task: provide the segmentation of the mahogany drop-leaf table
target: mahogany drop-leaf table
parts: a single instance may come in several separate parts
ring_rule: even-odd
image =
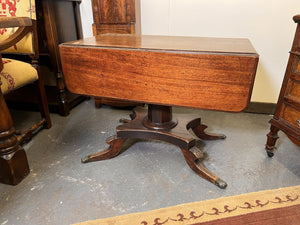
[[[172,112],[172,106],[194,108],[232,112],[239,112],[245,109],[249,103],[251,95],[258,62],[258,55],[248,39],[232,38],[175,37],[169,36],[133,35],[105,34],[94,37],[62,44],[60,46],[61,59],[67,87],[72,92],[85,95],[134,101],[148,104],[148,108],[137,107],[130,116],[132,120],[122,119],[123,124],[116,128],[116,135],[108,138],[109,148],[98,153],[89,155],[83,158],[82,162],[88,162],[109,159],[119,154],[125,141],[131,138],[153,139],[168,142],[178,146],[182,151],[187,163],[197,174],[221,188],[226,188],[227,184],[203,165],[203,152],[196,145],[196,140],[189,131],[193,132],[199,139],[206,140],[224,139],[226,135],[212,134],[205,132],[207,126],[201,123],[201,118],[193,118],[189,115],[177,117]]]

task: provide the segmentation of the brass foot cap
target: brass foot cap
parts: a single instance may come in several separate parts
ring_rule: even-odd
[[[225,189],[227,187],[227,183],[219,178],[215,181],[215,185],[222,189]]]
[[[81,161],[82,163],[86,163],[90,162],[90,160],[89,156],[86,156],[82,158]]]

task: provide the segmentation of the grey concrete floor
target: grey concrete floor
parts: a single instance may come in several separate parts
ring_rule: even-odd
[[[21,224],[70,224],[85,221],[150,210],[179,204],[204,200],[296,185],[300,185],[300,149],[295,145],[280,131],[277,145],[278,149],[273,158],[268,158],[264,149],[266,135],[269,131],[269,123],[270,115],[243,113],[227,113],[177,108],[173,111],[177,113],[192,113],[200,116],[203,123],[209,126],[208,131],[226,134],[227,139],[223,140],[202,142],[201,147],[207,155],[204,161],[205,165],[229,184],[225,190],[220,189],[197,175],[188,167],[179,148],[170,144],[156,141],[138,141],[119,156],[109,160],[84,164],[80,162],[81,157],[96,152],[107,147],[105,139],[115,133],[115,128],[120,118],[129,118],[130,109],[117,109],[106,106],[95,110],[92,99],[74,108],[68,117],[62,117],[56,114],[51,114],[53,126],[50,130],[43,130],[30,142],[24,146],[28,156],[31,172],[19,185],[15,186],[0,184],[0,225]],[[12,111],[16,127],[24,127],[39,116],[37,112]]]

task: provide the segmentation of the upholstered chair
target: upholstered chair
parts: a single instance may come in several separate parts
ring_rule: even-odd
[[[21,145],[27,142],[42,128],[51,128],[51,122],[43,81],[40,77],[38,63],[39,51],[38,53],[37,33],[35,15],[35,4],[33,0],[2,0],[0,3],[0,51],[2,55],[9,54],[24,54],[29,55],[30,63],[8,58],[2,58],[0,64],[0,83],[1,87],[0,92],[0,176],[0,182],[14,185],[19,183],[29,172],[29,168],[26,154]],[[35,95],[39,101],[41,119],[31,127],[22,131],[16,131],[13,126],[13,122],[5,101],[5,96],[11,94],[19,89],[23,88],[29,84],[33,87]]]

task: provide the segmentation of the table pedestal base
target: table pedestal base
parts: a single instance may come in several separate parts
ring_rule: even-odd
[[[108,138],[107,142],[110,146],[109,148],[98,153],[86,156],[82,160],[83,163],[108,159],[118,155],[119,154],[126,139],[133,138],[151,139],[163,141],[179,146],[182,151],[186,161],[190,168],[203,178],[213,183],[222,189],[226,188],[227,184],[204,166],[201,161],[204,156],[202,151],[195,146],[196,142],[195,137],[194,139],[189,131],[190,129],[197,137],[203,140],[214,140],[227,138],[225,135],[213,134],[209,134],[203,131],[208,127],[205,125],[201,124],[201,118],[194,119],[189,115],[185,115],[177,120],[172,117],[172,108],[167,106],[149,105],[147,110],[141,107],[137,107],[130,116],[132,120],[122,119],[123,124],[116,128],[117,134]]]

